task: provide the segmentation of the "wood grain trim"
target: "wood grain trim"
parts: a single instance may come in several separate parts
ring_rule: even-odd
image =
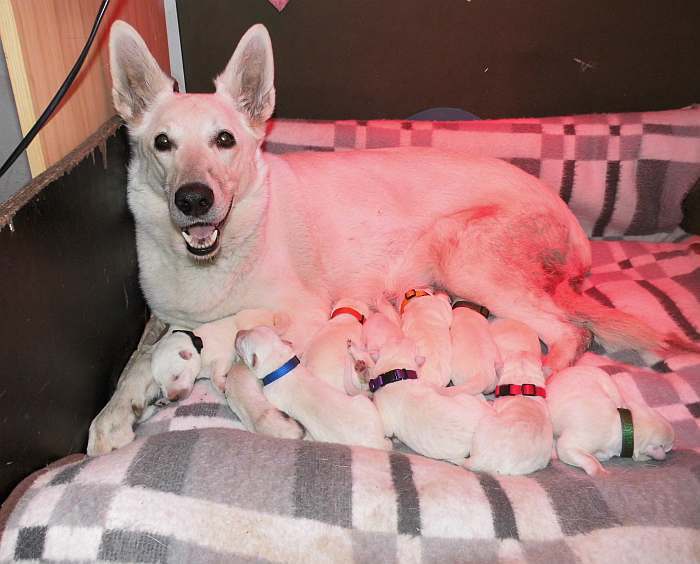
[[[28,75],[24,60],[21,41],[11,0],[0,0],[0,35],[5,53],[8,71],[13,91],[22,133],[26,134],[36,121],[36,114],[34,110],[34,104]],[[27,156],[32,176],[37,176],[47,168],[41,139],[38,135],[27,149]]]

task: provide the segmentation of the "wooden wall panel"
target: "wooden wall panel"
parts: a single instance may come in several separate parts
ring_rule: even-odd
[[[109,73],[107,39],[110,25],[116,19],[124,19],[136,27],[142,35],[165,71],[169,73],[167,38],[163,4],[162,0],[112,0],[98,36],[80,74],[54,116],[39,135],[38,145],[46,167],[58,161],[114,114],[111,101],[111,82]],[[100,4],[100,0],[2,0],[0,16],[11,9],[22,51],[11,53],[13,57],[21,56],[25,75],[23,81],[28,85],[35,118],[40,115],[70,70],[86,40]],[[12,80],[19,106],[27,105],[26,94],[16,88],[23,80]],[[21,125],[24,133],[33,123],[34,119],[27,119],[26,112]],[[33,176],[42,171],[32,166]],[[9,64],[11,55],[6,53]]]
[[[16,21],[10,0],[0,0],[0,34],[7,63],[8,73],[11,79],[13,95],[22,132],[28,131],[36,120],[29,81],[22,53],[22,45]],[[27,157],[30,170],[34,176],[45,170],[46,166],[40,138],[37,137],[27,150]],[[0,158],[3,162],[8,155],[2,154]]]

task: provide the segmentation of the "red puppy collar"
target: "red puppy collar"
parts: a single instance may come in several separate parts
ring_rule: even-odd
[[[354,316],[358,320],[360,324],[363,324],[366,318],[359,312],[353,308],[349,307],[341,307],[334,310],[331,314],[330,319],[332,319],[337,316],[343,314],[348,314]]]
[[[499,385],[495,388],[495,397],[512,396],[520,395],[527,396],[536,396],[546,398],[546,388],[527,383],[522,385],[514,384]]]

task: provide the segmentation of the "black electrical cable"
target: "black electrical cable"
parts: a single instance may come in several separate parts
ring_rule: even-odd
[[[86,43],[67,77],[50,102],[44,111],[30,130],[24,137],[4,163],[0,169],[0,177],[2,177],[12,165],[15,161],[26,149],[51,116],[64,97],[80,71],[94,40],[107,8],[111,0],[103,0],[99,9],[91,31]]]

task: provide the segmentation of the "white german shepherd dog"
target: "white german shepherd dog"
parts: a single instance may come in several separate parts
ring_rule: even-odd
[[[129,168],[128,203],[135,220],[141,285],[153,314],[167,323],[189,328],[250,308],[265,308],[288,313],[292,321],[287,336],[299,351],[325,320],[331,303],[342,296],[370,302],[410,287],[432,286],[487,306],[494,314],[527,322],[549,346],[548,365],[555,369],[570,365],[588,345],[591,331],[609,346],[630,346],[659,352],[690,345],[673,336],[661,334],[624,313],[606,308],[579,292],[592,258],[587,237],[563,201],[530,175],[502,161],[424,148],[407,148],[326,153],[311,152],[274,156],[261,152],[266,125],[275,105],[271,40],[263,25],[255,25],[244,35],[211,94],[175,94],[172,79],[163,73],[136,31],[124,22],[115,22],[109,39],[114,105],[128,126],[133,152]],[[100,455],[133,440],[134,415],[157,389],[150,379],[148,359],[139,359],[125,374],[112,399],[91,425],[88,453]],[[266,402],[252,376],[235,368],[234,408],[251,429],[279,436],[299,436],[301,429]]]

